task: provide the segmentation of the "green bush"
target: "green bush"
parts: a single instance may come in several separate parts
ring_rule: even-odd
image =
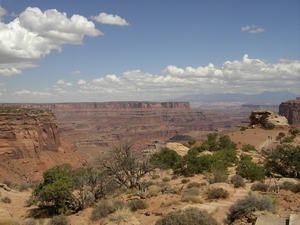
[[[223,182],[227,182],[228,178],[228,170],[226,169],[212,169],[212,173],[205,173],[206,179],[208,179],[208,180],[210,184]]]
[[[243,144],[242,151],[247,152],[252,151],[256,151],[256,150],[255,146],[248,144],[245,145],[244,146]]]
[[[221,199],[219,198],[225,199],[229,197],[229,192],[226,190],[222,188],[211,188],[213,189],[209,189],[207,193],[208,195],[208,199]]]
[[[265,129],[270,130],[274,129],[275,128],[275,124],[271,123],[272,122],[267,122],[264,126]]]
[[[236,170],[238,175],[242,176],[244,178],[252,180],[250,181],[252,182],[257,180],[258,181],[264,180],[265,178],[264,168],[256,164],[249,160],[241,160],[238,164],[237,168]]]
[[[144,209],[148,208],[148,205],[146,201],[139,199],[135,199],[130,201],[127,203],[127,205],[130,209],[132,211],[136,211],[140,209]]]
[[[243,178],[239,175],[235,175],[231,177],[230,181],[233,185],[234,183],[234,188],[243,187],[245,187],[245,183]]]
[[[196,142],[197,141],[193,139],[188,141],[188,145],[191,146],[195,144]]]
[[[184,190],[183,195],[199,195],[200,193],[200,192],[199,188],[193,187],[191,188],[189,188]]]
[[[268,191],[268,185],[264,183],[258,182],[260,183],[256,183],[251,186],[251,190],[253,191],[257,191],[266,192]]]
[[[297,128],[291,128],[289,131],[290,134],[295,136],[300,133],[300,130]]]
[[[69,225],[70,223],[69,219],[64,215],[55,215],[57,216],[53,216],[50,221],[50,225]]]
[[[191,207],[185,210],[178,210],[167,214],[158,220],[155,224],[156,225],[218,225],[217,221],[210,215],[206,211]]]
[[[1,199],[1,202],[6,203],[11,203],[11,198],[7,197],[5,197]]]
[[[117,200],[109,199],[105,199],[101,201],[93,208],[90,219],[93,221],[96,221],[107,216],[108,215],[116,211],[118,209],[116,208],[121,208],[125,206],[124,202]]]
[[[245,198],[236,200],[236,203],[229,208],[228,220],[231,222],[244,217],[256,211],[269,211],[273,213],[275,213],[276,209],[276,199],[272,198],[268,196],[261,196],[263,197],[254,194],[250,192]]]

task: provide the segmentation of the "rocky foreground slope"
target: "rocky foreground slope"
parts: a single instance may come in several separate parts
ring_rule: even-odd
[[[75,153],[76,147],[70,143],[60,138],[60,135],[58,131],[58,122],[51,111],[8,108],[0,107],[0,181],[7,180],[18,182],[33,182],[41,180],[43,172],[57,164],[68,163],[75,167],[83,166],[84,162],[82,157]]]
[[[93,158],[100,149],[106,148],[116,144],[117,142],[125,140],[130,140],[136,143],[139,142],[144,144],[157,140],[163,140],[192,131],[211,131],[221,129],[227,129],[235,125],[228,116],[213,114],[205,114],[200,111],[192,110],[188,102],[100,102],[96,103],[68,103],[46,104],[23,104],[23,107],[30,107],[46,109],[51,109],[55,114],[59,122],[60,132],[61,136],[70,141],[77,146],[78,152],[82,153],[85,157]],[[104,153],[107,152],[100,150]]]
[[[296,100],[291,100],[286,102],[282,102],[279,107],[279,115],[283,115],[284,116],[288,119],[289,124],[294,125],[300,125],[300,97],[297,97]]]

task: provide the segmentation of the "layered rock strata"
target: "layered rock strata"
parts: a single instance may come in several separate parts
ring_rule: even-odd
[[[93,158],[99,149],[109,147],[120,141],[126,140],[130,140],[136,143],[142,143],[146,144],[147,141],[151,143],[154,140],[168,139],[176,135],[183,134],[190,131],[210,131],[230,128],[232,124],[229,117],[227,116],[213,114],[207,115],[199,111],[191,109],[189,102],[100,102],[96,103],[68,103],[46,104],[27,104],[22,106],[46,109],[51,109],[55,114],[59,122],[60,132],[61,136],[70,141],[77,146],[79,152],[88,157]]]
[[[291,100],[286,102],[282,102],[279,107],[279,115],[285,116],[287,119],[289,124],[294,125],[300,125],[300,97],[297,97],[296,100]]]
[[[0,112],[0,181],[5,179],[23,182],[33,182],[41,180],[43,172],[57,164],[68,163],[75,167],[83,166],[84,161],[82,157],[75,153],[76,147],[70,143],[60,138],[58,130],[58,123],[52,112],[48,111],[32,111],[28,114],[21,111],[19,112]]]
[[[249,118],[252,125],[260,125],[264,126],[268,123],[271,123],[278,127],[279,126],[289,126],[288,123],[287,119],[283,116],[281,116],[276,114],[271,111],[265,110],[267,111],[261,110],[255,110],[253,111],[252,111],[250,116]]]

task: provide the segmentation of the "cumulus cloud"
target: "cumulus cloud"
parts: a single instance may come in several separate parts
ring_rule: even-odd
[[[75,71],[71,71],[70,73],[75,75],[76,74],[80,74],[82,72],[78,70],[73,70]]]
[[[69,19],[66,13],[62,13],[54,9],[47,10],[43,12],[38,8],[29,7],[16,18],[7,24],[0,21],[0,68],[9,70],[0,71],[1,74],[8,76],[21,73],[15,71],[24,68],[33,67],[37,66],[31,61],[43,58],[53,50],[61,51],[63,44],[72,44],[77,45],[82,43],[84,36],[89,36],[94,37],[104,34],[96,28],[94,23],[81,15],[72,15]],[[0,7],[0,15],[6,12]],[[23,67],[26,63],[27,67]]]
[[[65,87],[69,87],[73,86],[71,82],[66,82],[62,79],[61,79],[56,83],[58,84]]]
[[[99,15],[95,16],[91,16],[92,19],[100,23],[105,24],[113,25],[124,26],[129,26],[129,23],[124,19],[117,15],[109,14],[102,12]]]
[[[250,25],[246,26],[244,26],[241,28],[243,32],[246,31],[250,33],[258,33],[265,32],[265,29],[260,27],[258,27],[255,25],[248,26]]]
[[[297,93],[299,88],[300,61],[294,60],[281,59],[276,63],[268,63],[262,60],[249,58],[246,53],[241,60],[227,61],[218,67],[211,63],[206,66],[180,68],[174,65],[169,65],[162,71],[164,75],[156,75],[144,72],[140,70],[132,70],[124,72],[121,76],[111,75],[104,77],[93,79],[89,82],[81,79],[77,82],[79,88],[78,92],[82,96],[98,96],[95,100],[100,101],[99,96],[102,97],[101,101],[115,100],[152,100],[174,98],[189,94],[203,93],[238,92],[248,94],[253,94],[268,90],[270,91],[289,90]]]
[[[24,90],[17,92],[13,93],[16,95],[23,95],[21,96],[25,95],[36,96],[42,96],[40,97],[47,96],[52,96],[52,94],[48,92],[46,92],[32,91],[28,90],[24,89]]]

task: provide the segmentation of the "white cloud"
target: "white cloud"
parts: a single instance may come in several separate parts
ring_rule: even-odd
[[[22,71],[15,68],[3,68],[5,69],[0,69],[0,74],[4,75],[5,76],[11,76],[17,74],[21,74],[22,72]]]
[[[56,83],[65,87],[69,87],[73,86],[71,82],[66,82],[62,79],[61,79]]]
[[[0,7],[0,21],[2,21],[2,18],[5,14],[6,16],[6,12],[7,13],[5,9],[1,7],[1,4]]]
[[[265,29],[260,27],[258,27],[255,25],[250,26],[248,25],[249,26],[244,26],[241,28],[243,32],[246,31],[250,33],[260,33],[265,32]]]
[[[98,96],[97,101],[121,100],[153,100],[179,97],[188,94],[202,93],[237,92],[249,94],[253,94],[267,90],[289,90],[298,93],[299,86],[300,61],[283,59],[273,64],[265,62],[259,59],[251,59],[246,53],[241,60],[227,61],[218,67],[210,63],[206,66],[180,68],[174,65],[167,66],[163,71],[164,75],[155,75],[138,70],[125,71],[121,76],[109,75],[105,77],[93,79],[89,82],[82,80],[77,81],[80,89],[79,92],[81,96]],[[104,99],[100,100],[99,95]]]
[[[49,96],[52,96],[52,94],[48,92],[31,91],[29,91],[31,90],[23,90],[21,91],[13,93],[16,95],[25,95],[38,96],[42,96],[40,97],[47,96],[45,97]]]
[[[129,23],[124,19],[117,15],[109,14],[102,12],[97,16],[91,16],[92,19],[100,23],[105,24],[113,25],[124,26],[129,26]]]
[[[5,83],[0,83],[0,86],[5,86]]]
[[[78,70],[73,70],[75,71],[71,71],[70,73],[75,75],[76,74],[80,74],[82,72]]]
[[[102,32],[95,28],[95,24],[84,17],[79,15],[74,15],[68,18],[66,13],[59,12],[55,9],[47,10],[43,12],[38,8],[29,7],[10,23],[6,24],[0,21],[0,68],[12,71],[22,68],[26,63],[28,67],[36,67],[31,61],[43,58],[53,50],[61,51],[63,44],[73,44],[77,45],[82,43],[84,36],[88,36],[95,37],[103,34]],[[15,73],[11,73],[10,75],[17,74]],[[9,73],[6,72],[7,77]],[[0,74],[4,74],[1,71]],[[2,10],[3,15],[3,7]]]

